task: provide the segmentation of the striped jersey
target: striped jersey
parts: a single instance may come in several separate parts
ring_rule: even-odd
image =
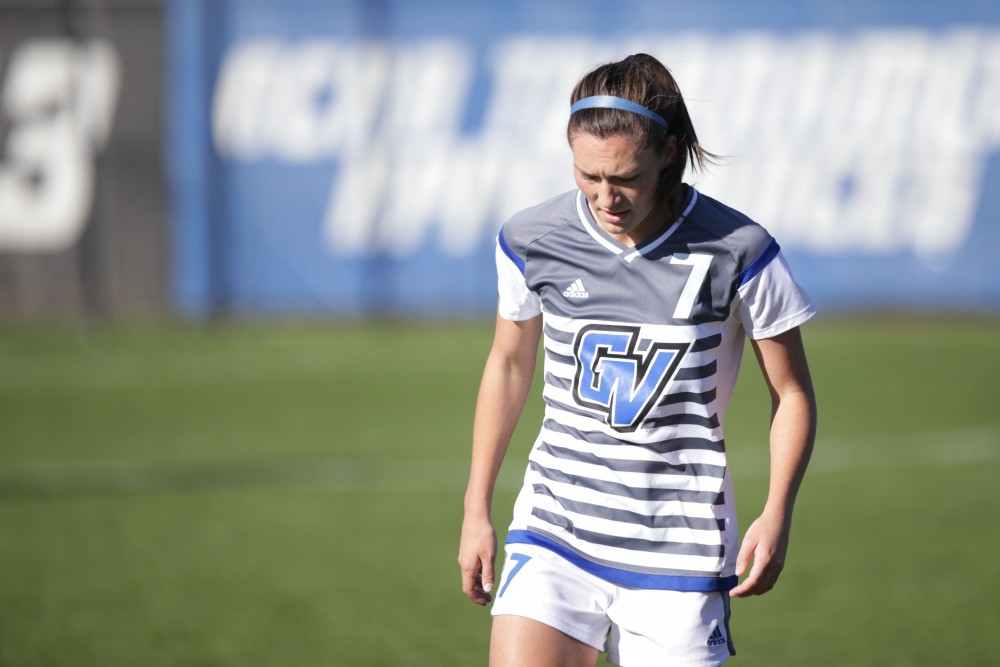
[[[572,191],[514,215],[502,228],[496,242],[500,316],[513,321],[543,316],[545,414],[514,510],[507,543],[532,543],[552,550],[591,573],[617,584],[640,588],[710,591],[734,587],[738,532],[723,431],[726,408],[736,380],[745,338],[769,338],[799,325],[815,314],[815,305],[794,280],[775,240],[759,224],[687,186],[685,205],[679,219],[635,248],[621,244],[596,225],[581,191]]]

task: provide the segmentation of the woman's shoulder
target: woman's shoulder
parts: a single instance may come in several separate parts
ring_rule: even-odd
[[[698,201],[688,218],[689,222],[710,236],[716,238],[725,244],[733,254],[755,256],[775,240],[766,229],[766,228],[742,212],[698,191]]]
[[[524,249],[531,243],[572,222],[577,219],[577,190],[572,190],[558,195],[548,200],[521,210],[514,214],[504,223],[500,233],[502,238],[509,246]]]

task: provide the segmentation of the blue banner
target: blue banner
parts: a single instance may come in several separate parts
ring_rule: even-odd
[[[703,146],[724,157],[722,164],[688,177],[700,190],[749,214],[778,238],[800,282],[827,308],[938,308],[971,310],[1000,309],[1000,272],[991,264],[1000,230],[1000,4],[961,0],[948,3],[776,0],[758,3],[626,1],[462,2],[450,0],[355,2],[175,0],[169,6],[171,180],[173,187],[173,292],[184,313],[476,316],[492,314],[496,296],[492,240],[509,214],[574,187],[565,130],[570,89],[594,65],[643,50],[664,60],[680,82]]]

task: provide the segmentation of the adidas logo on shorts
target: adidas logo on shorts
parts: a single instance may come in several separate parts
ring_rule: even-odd
[[[726,640],[718,626],[715,627],[708,640],[707,643],[708,646],[717,646],[726,644]]]
[[[589,298],[589,294],[584,287],[581,279],[577,279],[563,292],[563,296],[572,299],[585,299]]]

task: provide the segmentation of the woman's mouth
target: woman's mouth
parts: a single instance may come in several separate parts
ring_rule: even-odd
[[[612,212],[610,211],[604,211],[603,214],[604,217],[607,222],[615,224],[621,223],[622,221],[627,215],[629,211],[625,210],[623,211]]]

